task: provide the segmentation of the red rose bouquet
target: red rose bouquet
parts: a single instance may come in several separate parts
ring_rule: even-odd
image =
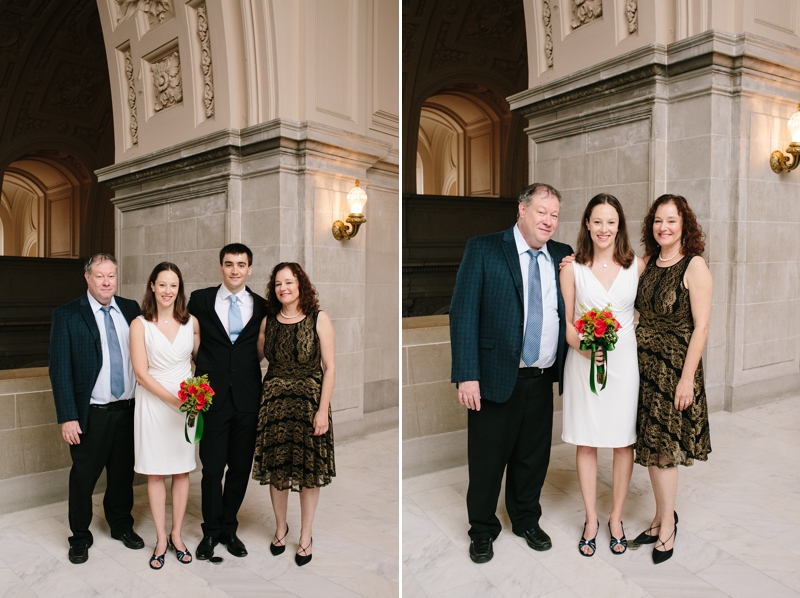
[[[181,402],[180,411],[186,413],[185,434],[186,441],[190,443],[197,443],[202,437],[204,425],[203,418],[203,412],[208,410],[212,402],[212,398],[215,393],[208,383],[208,376],[205,374],[199,377],[191,377],[181,383],[178,393],[178,397]],[[193,439],[190,439],[189,428],[194,428]]]
[[[584,305],[579,305],[585,312],[575,323],[575,327],[581,339],[580,350],[591,350],[590,381],[590,388],[593,393],[598,394],[595,385],[595,357],[597,351],[602,351],[605,364],[597,366],[596,380],[598,384],[602,384],[601,390],[605,388],[607,380],[606,367],[608,360],[608,351],[613,350],[618,339],[617,331],[621,329],[621,325],[615,318],[610,309],[610,304],[601,310],[597,308],[587,309]]]

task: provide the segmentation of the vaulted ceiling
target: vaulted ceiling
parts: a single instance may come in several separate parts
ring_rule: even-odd
[[[0,172],[11,162],[31,151],[42,149],[57,149],[78,157],[91,171],[113,162],[113,123],[108,68],[96,0],[0,0]]]

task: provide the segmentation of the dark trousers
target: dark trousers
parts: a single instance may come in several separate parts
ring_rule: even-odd
[[[92,518],[92,496],[96,483],[105,467],[107,475],[107,486],[103,502],[105,516],[112,534],[116,536],[132,530],[134,521],[131,512],[134,502],[133,490],[134,468],[134,406],[112,412],[90,407],[87,428],[80,436],[80,444],[69,446],[73,464],[70,472],[69,483],[69,524],[73,535],[69,539],[70,545],[90,544],[94,541],[89,528]]]
[[[538,523],[542,513],[539,501],[550,458],[553,415],[552,369],[537,377],[519,378],[509,400],[501,404],[482,399],[480,411],[469,410],[468,415],[468,459],[469,481],[467,504],[471,539],[489,536],[496,539],[502,528],[496,511],[504,470],[506,474],[505,501],[513,532],[518,534]]]
[[[201,500],[203,519],[202,529],[205,536],[210,536],[216,539],[222,534],[235,534],[238,527],[237,515],[245,495],[252,467],[255,445],[258,412],[241,412],[236,409],[230,396],[218,411],[209,412],[204,415],[204,430],[199,453],[202,463]]]

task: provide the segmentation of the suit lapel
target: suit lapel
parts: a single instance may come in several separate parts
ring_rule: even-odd
[[[558,248],[558,245],[551,240],[547,242],[547,247],[552,259],[557,291],[559,298],[561,295],[559,269],[559,265],[564,256],[561,253]]]
[[[519,259],[519,254],[517,250],[513,227],[505,232],[503,238],[503,249],[515,286],[517,290],[519,299],[524,303],[523,296],[523,284]]]
[[[208,292],[206,299],[208,312],[211,318],[217,325],[219,330],[224,337],[229,337],[229,336],[215,309],[215,303],[218,291],[222,285],[219,285],[215,288],[209,289],[213,292]]]
[[[92,311],[91,306],[87,297],[83,296],[80,301],[80,312],[85,321],[90,332],[94,340],[98,355],[102,355],[102,347],[99,329],[93,312]]]

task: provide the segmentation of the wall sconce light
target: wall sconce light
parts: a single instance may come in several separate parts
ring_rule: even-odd
[[[350,191],[347,196],[347,200],[350,207],[350,213],[346,220],[347,225],[339,219],[333,223],[332,232],[336,240],[346,240],[355,237],[361,225],[365,223],[366,219],[363,214],[363,208],[368,198],[365,192],[359,187],[359,180],[356,180],[355,185]]]
[[[791,134],[792,141],[786,151],[793,158],[790,164],[790,157],[777,150],[772,153],[770,160],[770,165],[773,171],[779,174],[784,171],[788,172],[795,169],[800,163],[800,104],[797,111],[793,114],[787,125]]]

